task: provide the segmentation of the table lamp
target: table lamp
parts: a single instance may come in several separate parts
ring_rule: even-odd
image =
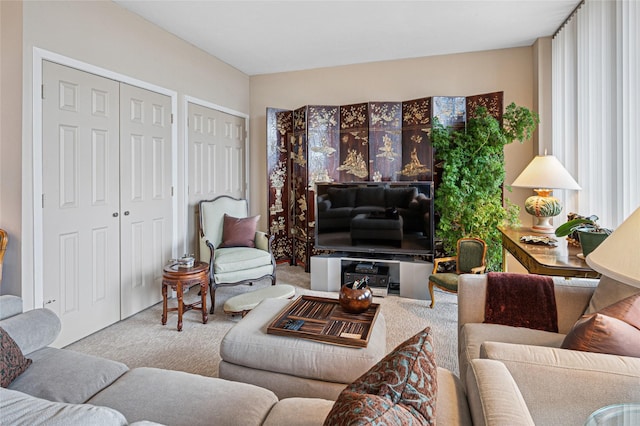
[[[606,239],[592,252],[587,256],[586,261],[591,268],[603,275],[625,284],[640,288],[640,263],[638,255],[638,249],[640,246],[640,208],[638,208]]]
[[[561,201],[551,195],[553,189],[565,189],[578,190],[582,189],[554,155],[545,155],[543,156],[536,156],[514,181],[512,186],[516,187],[533,188],[537,195],[529,197],[525,202],[525,210],[535,218],[535,222],[532,228],[535,231],[543,233],[554,233],[555,229],[550,223],[551,218],[558,215],[562,210],[562,206]]]

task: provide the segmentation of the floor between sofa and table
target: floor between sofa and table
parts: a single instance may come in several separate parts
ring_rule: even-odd
[[[157,305],[100,331],[68,346],[70,349],[123,362],[131,368],[145,366],[189,372],[217,378],[220,360],[219,349],[221,340],[229,329],[241,319],[241,315],[233,316],[224,313],[222,307],[228,298],[249,290],[247,286],[221,287],[217,290],[215,314],[209,316],[208,324],[203,324],[198,311],[184,313],[182,332],[176,332],[176,316],[170,314],[166,326],[161,325],[162,304]],[[375,297],[374,302],[379,303],[387,325],[387,353],[398,345],[427,326],[432,326],[437,365],[458,374],[457,343],[457,296],[440,291],[437,295],[438,301],[434,309],[429,309],[430,300],[416,300],[393,295],[383,298]],[[322,297],[337,297],[337,293],[329,293],[310,290],[310,277],[300,266],[278,265],[277,275],[279,283],[289,283],[295,286],[297,295],[306,294]],[[198,297],[195,288],[185,295],[185,302],[195,301]],[[269,280],[253,284],[255,289],[270,285]]]

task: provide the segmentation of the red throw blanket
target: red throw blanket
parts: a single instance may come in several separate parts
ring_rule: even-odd
[[[487,281],[485,315],[485,323],[492,323],[554,332],[558,332],[558,323],[553,281],[550,277],[526,274],[492,272],[487,274]]]

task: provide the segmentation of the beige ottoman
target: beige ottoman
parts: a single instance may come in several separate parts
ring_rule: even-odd
[[[294,286],[286,284],[277,284],[257,290],[240,294],[230,298],[226,301],[223,308],[224,312],[231,314],[236,314],[240,313],[243,317],[251,310],[256,307],[259,303],[268,298],[289,299],[295,297],[295,290]]]
[[[254,384],[271,390],[281,399],[291,397],[309,397],[335,400],[341,391],[349,384],[358,378],[386,355],[386,325],[383,315],[379,312],[366,348],[356,348],[334,345],[305,339],[267,334],[267,327],[273,320],[291,301],[284,299],[265,299],[227,332],[221,343],[220,352],[222,360],[219,366],[219,378]]]

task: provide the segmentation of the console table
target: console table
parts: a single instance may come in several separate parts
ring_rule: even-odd
[[[529,273],[544,275],[564,276],[565,277],[596,278],[600,276],[597,272],[590,268],[585,261],[577,256],[582,250],[577,247],[569,246],[565,238],[557,238],[557,247],[543,245],[527,244],[520,241],[520,237],[529,235],[546,236],[549,234],[541,234],[533,231],[529,228],[507,228],[499,227],[502,236],[503,256],[503,265],[505,261],[506,251],[510,253],[526,268]]]

